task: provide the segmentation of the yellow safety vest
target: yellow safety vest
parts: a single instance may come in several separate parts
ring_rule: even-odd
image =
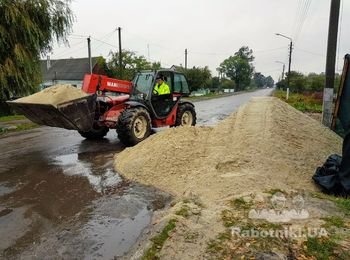
[[[164,82],[160,85],[159,86],[157,82],[154,88],[153,93],[156,94],[161,95],[170,94],[170,87]]]

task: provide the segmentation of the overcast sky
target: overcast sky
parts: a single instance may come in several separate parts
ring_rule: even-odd
[[[275,62],[280,61],[286,63],[286,71],[288,66],[288,56],[289,40],[274,34],[280,33],[293,38],[294,46],[292,58],[292,69],[305,73],[314,72],[323,72],[325,68],[330,2],[330,0],[181,0],[174,1],[162,0],[102,0],[98,1],[88,0],[73,0],[71,7],[76,17],[72,34],[69,38],[70,47],[65,46],[55,47],[51,59],[87,57],[87,44],[86,37],[90,35],[92,39],[92,56],[102,55],[107,58],[110,50],[118,51],[118,35],[115,30],[119,25],[122,29],[122,47],[144,56],[152,61],[161,61],[163,67],[184,64],[184,49],[188,48],[188,67],[197,66],[209,66],[213,75],[217,75],[216,69],[223,60],[234,53],[242,46],[249,46],[253,51],[255,58],[254,64],[257,72],[261,72],[266,76],[271,75],[276,81],[281,74],[283,65]],[[350,38],[346,29],[350,27],[350,0],[342,0],[337,70],[341,72],[344,55],[350,51]]]

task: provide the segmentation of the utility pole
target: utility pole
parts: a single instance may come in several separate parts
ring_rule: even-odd
[[[91,49],[91,39],[90,35],[87,39],[88,45],[88,52],[89,62],[90,74],[92,74],[92,64]]]
[[[123,76],[122,78],[123,73],[122,60],[122,53],[121,38],[121,27],[118,27],[118,31],[119,47],[119,63],[120,77],[122,80]]]
[[[322,122],[325,126],[330,127],[332,119],[333,97],[334,84],[335,72],[336,52],[337,46],[338,28],[339,20],[340,0],[332,0],[330,8],[330,16],[329,20],[328,37],[327,55],[326,64],[326,78],[324,90],[323,101],[323,105]]]
[[[290,40],[289,53],[289,61],[288,72],[287,83],[289,89],[290,86],[290,79],[291,63],[292,55],[293,45],[292,38],[281,34],[280,33],[276,33],[277,36],[280,36],[286,38]]]
[[[280,61],[274,61],[277,63],[283,64],[282,76],[281,80],[285,79],[284,78],[285,67],[285,63]]]
[[[149,44],[147,44],[148,56],[148,60],[150,63],[150,49]]]
[[[290,77],[291,63],[292,53],[293,45],[292,38],[290,42],[289,58],[288,74],[287,82],[288,86],[289,89],[290,86]]]
[[[187,47],[185,50],[185,70],[187,70],[187,56],[188,52],[187,51]]]

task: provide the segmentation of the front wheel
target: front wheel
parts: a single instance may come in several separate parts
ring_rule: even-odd
[[[145,109],[140,107],[138,108],[132,108],[124,110],[119,117],[116,128],[118,134],[118,138],[119,138],[121,142],[128,146],[133,146],[147,138],[151,133],[151,120],[148,111]]]
[[[193,105],[186,103],[184,104],[180,104],[178,108],[176,119],[175,126],[194,126],[196,123],[196,113]]]
[[[94,124],[92,129],[86,132],[78,131],[81,136],[87,139],[95,140],[97,139],[101,139],[104,137],[105,137],[109,130],[109,128],[105,126],[100,126],[96,124]]]

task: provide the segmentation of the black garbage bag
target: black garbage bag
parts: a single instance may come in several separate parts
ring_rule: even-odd
[[[333,154],[328,157],[326,161],[322,166],[317,168],[315,173],[312,178],[321,188],[323,192],[328,193],[335,194],[341,190],[342,190],[342,186],[341,188],[339,173],[342,159],[342,157],[336,154]]]
[[[348,197],[350,194],[350,131],[345,137],[343,143],[343,157],[336,154],[330,155],[322,166],[317,168],[315,173],[312,178],[315,182],[321,188],[324,193],[331,194],[339,196]]]

